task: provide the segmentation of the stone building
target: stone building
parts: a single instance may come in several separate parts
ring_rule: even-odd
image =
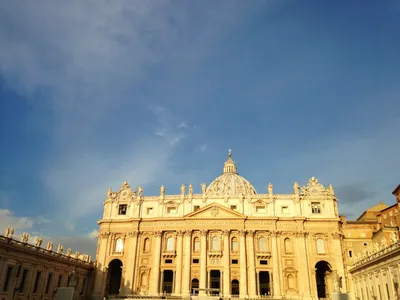
[[[76,253],[72,254],[69,248],[65,253],[61,244],[55,250],[50,240],[45,248],[42,247],[42,240],[38,237],[33,245],[28,242],[29,238],[28,234],[23,233],[20,241],[12,237],[15,229],[8,227],[4,235],[0,235],[0,300],[16,299],[20,300],[27,299],[35,300],[44,299],[54,299],[58,287],[73,287],[75,291],[74,299],[89,299],[92,290],[93,282],[93,272],[94,266],[89,256]]]
[[[271,182],[266,193],[258,193],[248,180],[239,175],[230,152],[220,175],[208,185],[201,184],[201,193],[194,193],[193,185],[182,185],[178,195],[168,195],[165,187],[161,185],[159,196],[146,196],[140,184],[134,191],[126,181],[118,191],[109,190],[104,205],[103,217],[99,222],[99,234],[97,251],[96,276],[93,293],[96,300],[108,295],[143,295],[156,296],[164,293],[179,296],[215,294],[225,297],[257,297],[261,295],[272,295],[278,298],[289,295],[293,299],[305,299],[326,298],[338,285],[338,278],[342,277],[342,291],[346,292],[348,288],[345,255],[345,248],[343,244],[342,221],[338,214],[337,199],[331,184],[327,189],[313,176],[303,188],[295,182],[289,194],[275,194]]]
[[[389,206],[381,202],[365,211],[356,221],[348,221],[343,218],[342,230],[345,238],[344,243],[346,258],[345,264],[348,268],[351,281],[350,289],[355,298],[365,300],[373,299],[386,300],[399,298],[398,290],[400,254],[399,234],[400,218],[399,212],[400,208],[399,185],[393,192],[396,198],[396,204]]]

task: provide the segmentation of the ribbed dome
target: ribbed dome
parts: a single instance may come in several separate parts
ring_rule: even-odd
[[[256,191],[249,181],[244,178],[238,174],[236,165],[232,158],[231,150],[229,150],[228,158],[224,165],[223,174],[215,179],[207,188],[207,195],[228,195],[233,196],[241,194],[246,195],[252,195],[256,194]]]

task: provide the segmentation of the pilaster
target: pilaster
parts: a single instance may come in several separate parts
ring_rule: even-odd
[[[207,231],[203,230],[202,232],[201,230],[201,248],[200,267],[200,278],[199,285],[200,289],[205,289],[206,287],[207,267]],[[199,295],[205,295],[205,291],[200,291]]]
[[[182,279],[182,252],[183,240],[182,242],[183,236],[183,232],[178,230],[177,235],[177,247],[176,266],[176,277],[174,277],[175,285],[174,293],[177,295],[181,295]]]
[[[245,230],[241,230],[240,232],[239,230],[240,242],[240,286],[239,290],[240,294],[240,298],[247,298],[247,273],[246,252],[246,239],[245,241],[246,232]]]
[[[190,294],[190,287],[191,275],[190,277],[191,271],[191,231],[189,230],[184,232],[185,246],[184,268],[183,272],[184,272],[182,283],[182,295],[185,296],[189,296]]]
[[[224,230],[223,233],[224,245],[223,258],[224,262],[223,279],[223,293],[224,297],[229,298],[230,298],[231,291],[230,284],[231,280],[230,279],[230,241],[229,243],[230,237],[230,231],[228,230]]]
[[[153,295],[159,295],[159,290],[160,272],[161,250],[161,239],[162,231],[157,231],[156,233],[155,231],[154,243],[154,247],[153,266],[151,271],[152,277],[151,275],[152,280],[151,281],[150,294]]]
[[[248,251],[248,260],[249,264],[248,281],[249,282],[248,291],[249,297],[255,297],[257,296],[256,285],[256,280],[255,261],[254,240],[254,236],[255,232],[253,231],[249,231],[246,238],[247,239]]]
[[[279,262],[278,249],[277,236],[277,232],[272,232],[271,238],[272,244],[272,248],[273,268],[273,292],[274,292],[273,296],[278,297],[282,296],[281,295],[281,286]]]

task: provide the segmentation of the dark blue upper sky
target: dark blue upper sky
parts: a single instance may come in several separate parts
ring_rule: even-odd
[[[156,194],[162,183],[170,193],[177,193],[181,184],[193,183],[198,191],[202,181],[210,182],[220,174],[230,147],[241,174],[254,184],[258,192],[265,192],[268,183],[273,182],[275,193],[290,193],[293,181],[305,184],[311,176],[317,177],[324,185],[333,184],[339,199],[341,213],[354,217],[381,199],[388,204],[395,202],[391,192],[399,183],[400,79],[400,6],[398,1],[281,1],[125,1],[12,2],[0,2],[0,135],[1,141],[0,190],[1,226],[11,222],[19,229],[49,237],[86,235],[96,228],[96,221],[101,215],[103,200],[108,187],[117,189],[125,179],[133,186],[143,184],[146,195]]]

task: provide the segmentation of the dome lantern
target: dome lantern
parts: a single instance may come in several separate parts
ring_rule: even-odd
[[[228,154],[228,158],[224,165],[223,172],[223,174],[230,174],[228,173],[234,174],[238,174],[236,165],[232,158],[232,153],[231,149],[229,149]]]

